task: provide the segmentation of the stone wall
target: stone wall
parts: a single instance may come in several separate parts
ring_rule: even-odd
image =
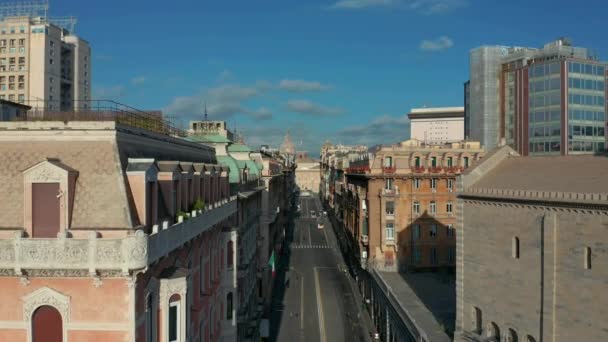
[[[462,226],[464,230],[458,239],[457,320],[457,330],[471,332],[475,330],[474,307],[481,309],[482,335],[488,336],[491,322],[495,323],[503,339],[511,328],[522,342],[530,335],[536,341],[572,341],[581,339],[587,341],[608,341],[608,331],[604,323],[608,313],[608,297],[603,295],[608,277],[608,268],[605,263],[608,259],[608,243],[605,238],[608,228],[608,212],[602,211],[570,209],[565,207],[533,206],[482,199],[462,198]],[[591,269],[585,268],[585,251],[587,247],[591,248]],[[514,250],[514,237],[519,239],[519,257]],[[465,341],[458,332],[455,341]]]

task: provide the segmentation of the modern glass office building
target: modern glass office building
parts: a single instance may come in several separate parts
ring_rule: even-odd
[[[606,102],[607,92],[606,85],[607,79],[606,64],[600,62],[584,48],[571,46],[569,40],[561,39],[547,44],[542,49],[524,48],[502,48],[502,54],[491,55],[490,62],[480,62],[480,52],[489,49],[483,47],[471,50],[471,80],[465,84],[465,108],[469,108],[467,115],[472,138],[485,138],[485,146],[490,149],[502,140],[514,147],[521,155],[547,155],[592,154],[606,151],[607,106]]]

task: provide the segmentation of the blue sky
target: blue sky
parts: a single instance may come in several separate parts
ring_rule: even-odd
[[[581,1],[547,0],[528,1],[468,0],[227,0],[172,1],[110,0],[102,1],[51,0],[51,16],[78,16],[77,34],[91,43],[93,54],[93,98],[115,100],[142,109],[161,109],[186,124],[192,117],[201,117],[203,102],[207,102],[211,118],[226,120],[244,134],[247,143],[255,147],[261,143],[279,144],[286,130],[290,129],[300,148],[316,155],[321,144],[328,139],[333,142],[374,144],[395,142],[409,138],[409,124],[404,116],[410,108],[422,106],[461,106],[463,101],[463,82],[468,79],[468,50],[480,45],[513,45],[538,47],[560,36],[570,37],[575,45],[593,48],[604,60],[608,60],[605,14],[608,5],[600,0]]]

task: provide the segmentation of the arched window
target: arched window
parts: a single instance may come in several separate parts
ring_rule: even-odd
[[[514,237],[512,241],[512,257],[518,259],[520,255],[520,242],[518,237]]]
[[[509,329],[508,331],[507,340],[505,341],[510,342],[518,342],[518,336],[516,332],[512,329]]]
[[[40,306],[34,313],[32,317],[32,342],[63,342],[63,334],[62,317],[58,310],[51,306]]]
[[[498,326],[495,322],[491,322],[488,326],[487,333],[487,337],[493,337],[496,341],[500,341],[500,330]]]
[[[227,244],[227,266],[229,267],[233,267],[233,257],[234,251],[233,242],[231,239]]]
[[[170,298],[169,302],[168,313],[168,342],[175,342],[180,341],[180,333],[181,319],[180,315],[181,297],[179,294],[173,294]]]
[[[481,334],[482,330],[482,314],[481,310],[477,307],[473,307],[472,314],[472,326],[473,332],[478,333],[476,334]]]
[[[226,297],[226,319],[228,320],[232,320],[233,316],[233,296],[232,292],[229,292]]]
[[[591,269],[592,264],[591,263],[591,258],[592,254],[591,249],[590,247],[585,247],[585,258],[584,263],[585,269]]]
[[[527,341],[525,342],[536,342],[535,338],[530,335],[527,335]]]

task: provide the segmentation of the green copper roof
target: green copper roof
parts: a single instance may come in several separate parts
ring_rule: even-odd
[[[230,143],[230,140],[223,136],[219,135],[192,135],[194,136],[189,136],[185,138],[187,140],[192,142],[203,143]]]
[[[231,152],[251,152],[252,150],[247,146],[243,144],[239,143],[235,143],[228,146],[228,151]]]
[[[218,163],[228,166],[230,169],[229,178],[229,182],[232,183],[240,183],[240,174],[241,174],[239,166],[237,163],[237,160],[229,156],[216,156]]]
[[[255,175],[257,179],[258,178],[259,178],[261,174],[260,170],[257,165],[254,161],[247,159],[249,160],[236,160],[236,162],[238,166],[241,170],[245,168],[246,167],[249,171],[249,175]]]

